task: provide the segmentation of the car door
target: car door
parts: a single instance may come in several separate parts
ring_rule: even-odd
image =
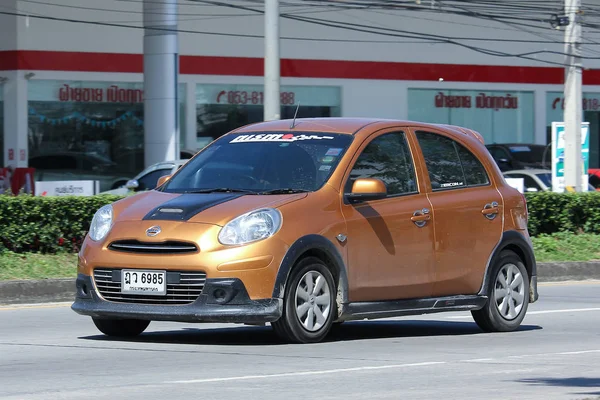
[[[414,219],[428,218],[430,205],[419,175],[420,168],[416,168],[406,132],[401,129],[379,131],[366,139],[352,161],[344,179],[344,193],[349,193],[356,178],[378,178],[386,184],[388,195],[383,199],[351,204],[343,198],[342,211],[347,224],[347,239],[350,301],[371,301],[400,299],[431,296],[434,269],[433,227],[428,219],[413,221],[414,213],[426,215]]]
[[[433,296],[468,294],[476,294],[480,289],[488,260],[501,238],[503,227],[503,200],[482,163],[466,145],[452,139],[440,131],[416,129],[415,135],[422,153],[428,178],[428,197],[432,205],[433,213],[432,220],[435,230],[435,249],[436,253],[435,272],[435,282],[433,286]]]

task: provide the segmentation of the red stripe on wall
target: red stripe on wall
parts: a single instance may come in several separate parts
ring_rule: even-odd
[[[368,61],[282,59],[281,64],[281,76],[286,77],[356,79],[437,81],[441,78],[448,82],[530,83],[537,84],[562,84],[564,79],[564,69],[559,67],[529,67],[474,65],[390,62]],[[0,52],[0,70],[30,70],[138,73],[143,72],[143,55],[138,54],[69,52],[20,50]],[[263,76],[263,58],[256,58],[181,55],[180,60],[180,74],[210,75]],[[600,85],[600,70],[585,70],[583,74],[583,83],[589,85]]]

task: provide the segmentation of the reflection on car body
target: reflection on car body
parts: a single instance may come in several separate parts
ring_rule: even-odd
[[[131,196],[101,208],[94,217],[79,256],[76,299],[71,308],[79,314],[91,316],[98,329],[107,335],[130,336],[141,334],[152,320],[191,322],[269,323],[283,339],[295,342],[316,342],[324,339],[335,322],[469,309],[478,325],[486,331],[508,331],[518,329],[530,303],[538,299],[536,264],[527,229],[526,198],[506,183],[478,133],[463,128],[406,121],[342,118],[298,119],[292,128],[289,121],[272,121],[241,127],[215,140],[170,177],[161,177],[158,188]],[[133,270],[146,280],[133,286],[127,283],[127,277]]]

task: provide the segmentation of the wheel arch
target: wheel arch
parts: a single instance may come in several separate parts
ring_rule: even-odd
[[[348,280],[346,267],[340,253],[332,242],[328,239],[321,235],[311,234],[300,238],[290,246],[280,265],[276,278],[273,293],[273,298],[283,298],[285,293],[286,285],[290,273],[296,264],[301,260],[307,257],[316,257],[325,263],[330,269],[337,287],[337,294],[336,299],[338,307],[338,317],[343,312],[343,305],[348,303]]]
[[[486,295],[487,288],[489,284],[490,277],[489,275],[494,263],[503,251],[510,250],[517,254],[522,261],[529,276],[530,280],[530,302],[536,301],[538,297],[537,288],[537,265],[532,245],[530,239],[521,233],[515,230],[511,230],[503,233],[502,237],[492,253],[487,263],[482,284],[480,288],[479,295]]]

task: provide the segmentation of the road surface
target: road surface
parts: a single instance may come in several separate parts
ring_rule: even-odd
[[[290,399],[545,399],[597,399],[600,395],[600,282],[575,282],[564,284],[549,284],[540,286],[540,301],[531,306],[520,331],[511,333],[483,334],[467,313],[451,313],[373,321],[350,322],[338,327],[327,342],[309,345],[281,344],[269,327],[251,327],[240,325],[151,323],[145,334],[133,340],[111,340],[100,334],[90,320],[71,311],[68,304],[55,304],[0,307],[0,398],[25,400],[48,399],[247,399],[275,400]]]

